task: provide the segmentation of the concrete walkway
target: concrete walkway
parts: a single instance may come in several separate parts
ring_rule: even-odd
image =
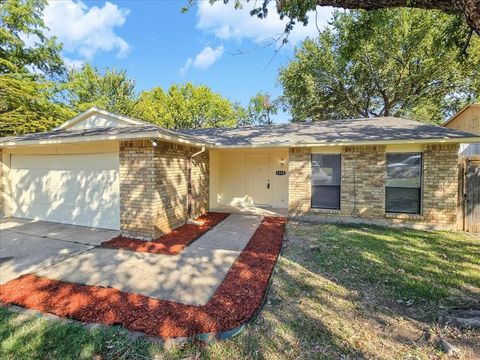
[[[37,271],[38,275],[54,279],[86,284],[112,287],[123,291],[142,294],[151,297],[193,305],[203,305],[208,302],[224,279],[229,269],[249,241],[260,224],[263,217],[252,215],[231,214],[229,217],[198,239],[184,250],[181,254],[174,256],[145,253],[99,248],[95,248],[76,255],[47,268]]]
[[[94,248],[94,246],[119,234],[119,232],[115,231],[40,221],[10,218],[0,220],[0,284],[27,273],[32,273]]]

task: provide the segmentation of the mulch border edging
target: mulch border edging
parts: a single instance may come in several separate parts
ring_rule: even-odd
[[[225,340],[240,333],[246,326],[254,321],[262,310],[265,304],[268,293],[271,287],[273,275],[277,270],[278,259],[281,255],[283,251],[283,241],[285,237],[285,232],[286,218],[275,218],[264,218],[261,225],[257,230],[251,240],[254,239],[259,242],[252,243],[250,242],[236,261],[225,278],[224,282],[219,287],[225,286],[223,293],[217,294],[217,298],[214,303],[212,301],[215,297],[215,293],[210,302],[213,304],[217,303],[221,306],[226,306],[225,310],[220,310],[222,315],[221,319],[224,319],[224,314],[228,317],[224,320],[217,319],[213,326],[222,327],[221,323],[226,320],[228,325],[228,322],[233,323],[237,322],[238,325],[231,328],[227,325],[227,329],[215,332],[203,332],[185,336],[180,335],[181,331],[178,336],[171,337],[159,335],[162,331],[151,329],[156,329],[155,327],[146,328],[145,331],[139,330],[144,333],[147,340],[157,342],[161,340],[166,345],[176,344],[178,345],[187,342],[192,342],[196,341],[205,342],[209,342],[215,339]],[[221,302],[232,298],[226,298],[223,296],[228,296],[227,294],[233,290],[227,290],[232,287],[232,283],[226,285],[227,281],[233,281],[236,277],[241,276],[240,279],[245,275],[241,270],[249,272],[261,269],[263,261],[266,261],[266,267],[270,269],[266,283],[263,282],[266,280],[261,280],[260,284],[266,284],[259,288],[257,283],[257,287],[250,288],[251,291],[261,291],[261,297],[259,303],[255,308],[254,312],[245,320],[238,322],[234,319],[242,316],[242,312],[238,313],[231,318],[229,314],[229,310],[238,311],[238,303],[233,302],[231,305],[225,304]],[[73,313],[67,313],[61,317],[76,318],[81,322],[85,322],[85,318],[80,315],[81,311],[78,316],[75,312]],[[123,322],[118,323],[131,332],[138,334],[138,327],[137,329],[130,327]],[[186,306],[195,311],[207,311],[208,306],[207,305],[200,307]],[[259,277],[250,277],[240,281],[254,282]],[[172,318],[168,317],[161,319],[161,324],[164,324]],[[274,236],[273,243],[267,236],[273,231]],[[62,284],[60,280],[52,286],[57,286],[61,288]],[[74,285],[88,287],[101,288],[89,285],[72,284]],[[181,322],[173,326],[191,326]],[[187,332],[196,329],[192,328],[187,327],[182,330]],[[276,258],[268,260],[267,254],[274,256]],[[48,303],[41,303],[42,306],[55,306]],[[163,300],[157,300],[159,307],[162,305]],[[99,324],[103,325],[115,325],[107,322]],[[28,303],[28,295],[26,299],[21,296],[19,297]],[[215,317],[216,312],[215,311],[208,315]],[[60,313],[53,307],[49,309],[57,312],[55,314]],[[15,295],[12,301],[9,302],[15,304]],[[152,335],[152,332],[155,332],[158,331],[158,335]],[[177,314],[182,317],[183,310]],[[35,310],[35,306],[41,306],[39,305],[31,305]],[[147,300],[156,300],[146,297]],[[241,259],[237,265],[237,261],[241,258]],[[209,327],[213,325],[203,325]],[[269,252],[275,249],[273,253]],[[87,310],[90,309],[87,304]],[[255,304],[258,300],[254,300]],[[182,310],[180,306],[179,311]],[[151,314],[154,316],[155,312]],[[125,295],[129,295],[127,292]],[[258,231],[258,236],[256,237]],[[0,290],[2,290],[1,285]],[[45,280],[52,281],[47,279]]]
[[[209,343],[215,340],[227,340],[240,334],[246,327],[255,322],[258,317],[263,309],[265,305],[267,297],[273,282],[273,275],[277,272],[278,260],[282,255],[284,248],[284,242],[285,238],[283,236],[282,242],[282,246],[278,255],[276,259],[275,264],[270,274],[268,282],[263,297],[259,306],[251,318],[250,318],[241,324],[237,327],[219,332],[213,333],[205,333],[197,334],[191,338],[188,339],[187,342],[191,342],[198,341],[206,343]]]
[[[247,326],[251,324],[257,319],[264,307],[266,302],[267,297],[273,282],[273,275],[277,272],[278,266],[278,260],[282,255],[284,250],[285,240],[285,231],[282,238],[282,245],[279,254],[278,254],[273,268],[270,274],[268,282],[263,297],[259,306],[251,318],[250,318],[237,327],[219,332],[215,333],[206,333],[198,334],[192,339],[188,339],[191,341],[197,340],[202,342],[209,343],[214,340],[226,340],[235,336],[241,333]]]
[[[129,332],[129,337],[134,339],[141,338],[149,342],[156,343],[160,343],[167,347],[174,345],[179,346],[188,343],[193,343],[197,341],[205,343],[210,343],[216,340],[225,341],[240,334],[245,328],[255,322],[265,305],[267,297],[273,282],[273,275],[277,272],[278,260],[282,254],[284,248],[283,246],[277,258],[275,265],[270,275],[268,283],[260,305],[251,318],[234,328],[212,333],[200,333],[189,337],[167,338],[164,339],[159,337],[150,336],[146,334],[130,330],[122,326],[125,330]],[[0,306],[17,313],[25,313],[32,317],[40,317],[50,321],[56,321],[67,324],[70,323],[78,323],[86,329],[90,331],[102,327],[106,328],[110,326],[100,323],[88,323],[82,322],[68,318],[61,317],[56,315],[26,308],[16,305],[6,305],[0,302]]]
[[[208,232],[212,230],[226,219],[231,214],[219,212],[207,212],[196,219],[195,221],[204,221],[204,224],[198,225],[187,223],[180,226],[174,229],[169,233],[162,236],[156,239],[147,241],[138,239],[125,237],[121,235],[115,237],[109,240],[102,242],[99,247],[102,248],[122,250],[166,255],[178,255],[186,248]]]

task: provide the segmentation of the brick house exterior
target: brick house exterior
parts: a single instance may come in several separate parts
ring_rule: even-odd
[[[382,145],[374,146],[344,146],[341,156],[342,162],[340,210],[313,209],[310,205],[311,193],[311,148],[290,148],[289,175],[289,215],[309,219],[355,222],[364,222],[388,225],[405,225],[426,228],[455,229],[457,219],[458,159],[458,144],[432,144],[423,147],[422,209],[421,214],[400,214],[386,213],[385,208],[386,146]]]
[[[151,240],[208,211],[230,211],[237,209],[274,208],[289,216],[318,221],[342,221],[431,228],[454,229],[457,221],[458,153],[459,143],[479,142],[477,135],[398,118],[386,118],[326,121],[309,124],[286,124],[274,126],[173,131],[127,117],[92,108],[63,124],[55,131],[0,139],[0,215],[30,218],[120,230],[126,236]],[[419,204],[417,212],[387,212],[387,188],[388,156],[395,152],[414,153],[421,161],[421,178],[414,204]],[[335,208],[312,206],[314,191],[312,181],[312,155],[335,154],[339,181]],[[411,201],[402,194],[402,201]]]
[[[164,142],[159,142],[155,147],[150,140],[121,141],[120,148],[120,183],[121,229],[125,236],[150,239],[160,236],[185,223],[188,217],[187,206],[187,190],[188,164],[190,156],[199,151],[199,148]],[[192,159],[192,217],[196,217],[206,212],[208,208],[208,179],[209,175],[208,158],[208,152],[204,152],[198,156]]]

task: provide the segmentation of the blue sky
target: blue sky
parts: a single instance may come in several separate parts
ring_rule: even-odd
[[[284,27],[274,10],[274,1],[268,19],[262,20],[250,17],[248,12],[253,6],[253,2],[243,2],[243,10],[235,10],[232,3],[224,6],[222,1],[212,6],[207,0],[199,1],[185,14],[180,11],[187,1],[177,0],[99,1],[52,0],[44,11],[44,19],[51,32],[64,44],[63,55],[67,64],[77,66],[89,62],[101,69],[111,67],[126,69],[129,76],[135,80],[139,91],[157,86],[167,88],[173,83],[192,82],[196,84],[205,84],[233,101],[246,105],[250,97],[260,91],[269,92],[274,98],[282,93],[278,81],[278,69],[289,62],[293,55],[293,47],[309,36],[318,34],[317,25],[323,29],[331,15],[331,8],[318,9],[317,20],[315,25],[315,13],[310,14],[311,21],[307,27],[297,25],[290,37],[290,44],[284,47],[269,64],[279,43],[263,48],[282,32]],[[282,113],[276,116],[275,122],[286,122],[290,115]]]

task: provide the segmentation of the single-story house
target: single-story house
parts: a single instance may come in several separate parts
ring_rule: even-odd
[[[469,104],[462,109],[445,122],[442,126],[449,128],[467,132],[480,136],[480,104]],[[460,157],[465,157],[480,156],[480,142],[475,143],[464,143],[460,144],[459,153]]]
[[[10,216],[121,230],[125,236],[152,239],[184,223],[190,218],[209,210],[234,209],[266,209],[276,213],[339,221],[356,221],[424,227],[454,229],[456,220],[457,188],[457,162],[459,143],[479,142],[479,136],[469,133],[393,117],[273,125],[268,126],[171,131],[139,120],[92,108],[50,131],[0,139],[0,208],[4,216]]]

